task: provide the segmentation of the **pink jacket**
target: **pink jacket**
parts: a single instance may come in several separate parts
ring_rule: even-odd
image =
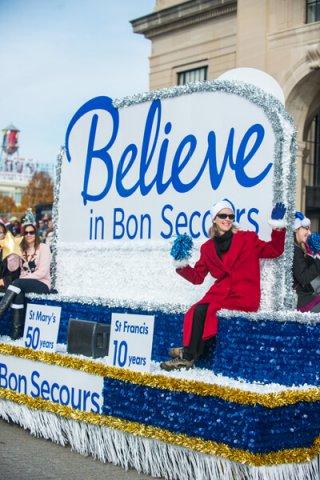
[[[14,254],[8,256],[7,261],[8,270],[13,271],[20,267],[21,267],[21,271],[20,276],[21,279],[33,279],[38,280],[46,284],[50,290],[51,285],[50,272],[51,254],[49,246],[45,244],[41,243],[36,253],[35,257],[35,261],[36,267],[34,272],[30,272],[26,271],[22,268],[23,261],[19,256]]]

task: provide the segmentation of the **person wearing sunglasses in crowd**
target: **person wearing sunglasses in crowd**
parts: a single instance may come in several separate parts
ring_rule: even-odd
[[[202,355],[208,344],[214,342],[218,329],[217,311],[223,308],[251,312],[258,310],[260,302],[260,258],[277,258],[284,252],[285,232],[284,225],[285,206],[281,203],[276,204],[272,212],[270,223],[273,229],[270,242],[262,241],[254,231],[240,231],[234,223],[235,213],[232,203],[225,199],[215,204],[211,211],[212,225],[209,232],[210,239],[201,246],[200,253],[200,258],[193,267],[188,264],[188,260],[176,262],[176,272],[188,281],[194,284],[202,284],[209,272],[216,280],[201,300],[192,306],[185,315],[183,329],[183,347],[174,347],[169,350],[169,355],[173,358],[160,364],[161,368],[167,371],[193,367],[198,358]]]
[[[315,313],[320,312],[320,260],[317,256],[313,256],[308,245],[308,241],[310,237],[310,219],[304,216],[303,212],[296,212],[295,214],[294,227],[294,253],[293,266],[294,288],[297,294],[297,309],[303,312],[311,311]]]
[[[10,271],[14,271],[20,267],[20,277],[12,282],[8,287],[5,294],[0,303],[0,318],[11,305],[12,313],[12,331],[11,338],[15,340],[21,337],[23,333],[25,314],[25,293],[33,293],[44,294],[49,293],[51,284],[50,275],[51,254],[48,245],[41,243],[37,233],[35,220],[31,211],[28,211],[25,217],[22,230],[23,236],[20,246],[21,253],[19,255],[13,254],[8,256],[7,261],[7,266]]]

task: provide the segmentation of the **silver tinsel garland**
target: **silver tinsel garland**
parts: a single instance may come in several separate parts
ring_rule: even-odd
[[[250,321],[267,321],[292,322],[296,322],[304,324],[315,324],[320,323],[320,318],[319,314],[308,312],[302,312],[295,310],[291,310],[281,311],[276,313],[276,316],[274,312],[266,311],[261,310],[257,312],[241,312],[233,310],[227,310],[223,309],[218,312],[219,317],[226,318],[230,318],[240,317]]]
[[[184,313],[189,306],[186,304],[178,304],[153,302],[152,300],[145,300],[137,301],[136,299],[113,297],[101,297],[87,296],[56,294],[42,295],[31,293],[27,295],[28,299],[43,300],[54,301],[58,303],[64,302],[71,303],[78,303],[82,305],[87,305],[106,306],[112,308],[121,308],[140,309],[144,311],[154,312],[159,310],[165,313],[170,313],[174,314],[179,313]]]
[[[52,288],[56,288],[57,263],[57,255],[58,235],[58,231],[59,207],[59,203],[61,180],[61,176],[62,162],[64,157],[65,149],[62,145],[59,153],[57,157],[56,170],[56,175],[54,189],[54,201],[52,214],[53,218],[54,232],[51,244],[52,255],[51,274],[52,284]]]
[[[184,313],[189,305],[181,303],[179,304],[165,303],[161,303],[149,301],[138,301],[130,299],[126,299],[115,297],[110,298],[106,297],[97,297],[75,296],[59,294],[40,295],[40,294],[29,293],[27,296],[28,299],[53,301],[59,303],[63,302],[72,303],[78,303],[82,305],[89,305],[104,306],[112,308],[121,307],[154,312],[158,310],[165,313]],[[315,324],[320,323],[320,317],[318,314],[309,312],[300,312],[296,310],[286,310],[275,313],[269,310],[260,310],[257,312],[247,312],[235,310],[227,310],[223,309],[218,312],[218,317],[229,318],[241,317],[251,321],[261,321],[266,320],[286,322],[295,322],[307,324]]]

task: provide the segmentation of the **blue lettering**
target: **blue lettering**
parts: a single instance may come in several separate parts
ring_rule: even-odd
[[[146,173],[151,163],[152,159],[156,146],[158,140],[160,127],[161,117],[161,101],[158,99],[152,102],[147,116],[141,151],[140,174],[140,187],[141,193],[144,197],[148,194],[156,180],[156,176],[153,180],[147,187],[145,180]],[[150,152],[149,153],[149,148],[151,133],[155,127],[154,136]],[[156,119],[156,123],[154,128],[154,117]],[[119,192],[120,196],[122,194]]]
[[[135,238],[137,234],[138,230],[138,222],[136,217],[134,216],[136,215],[129,215],[126,225],[126,229],[128,237],[131,240]]]
[[[81,410],[81,403],[82,391],[81,389],[76,392],[74,388],[72,388],[71,391],[71,404],[72,408]],[[77,393],[77,399],[76,401],[75,397]]]
[[[259,233],[259,224],[252,218],[252,214],[259,214],[259,210],[255,208],[251,208],[248,212],[248,219],[249,223],[253,225],[255,228],[256,233]]]
[[[203,217],[202,224],[202,230],[204,234],[208,239],[209,237],[209,229],[212,223],[210,210],[207,210]],[[206,224],[209,223],[209,226]]]
[[[62,385],[61,389],[60,387],[59,398],[60,404],[64,405],[68,405],[70,402],[70,392],[67,386],[66,385]],[[64,393],[66,394],[64,400],[63,397]]]
[[[237,209],[236,212],[236,221],[239,222],[241,221],[241,217],[245,214],[246,210],[244,209]]]
[[[41,397],[45,400],[49,400],[50,396],[48,395],[50,392],[50,387],[49,383],[45,380],[41,383]]]
[[[59,403],[59,398],[54,396],[54,392],[56,389],[59,393],[59,384],[55,383],[53,383],[51,387],[51,398],[54,403]]]
[[[19,393],[22,393],[27,394],[27,378],[23,375],[19,375],[18,378],[18,389]]]
[[[187,164],[192,156],[196,148],[197,142],[196,138],[192,135],[187,135],[181,142],[178,147],[173,159],[172,168],[172,184],[174,189],[179,192],[182,193],[186,192],[192,189],[193,187],[198,181],[202,174],[204,167],[200,170],[198,174],[190,183],[184,184],[180,181],[179,175]],[[185,146],[189,147],[186,152],[184,158],[180,164],[180,159],[184,150]]]
[[[200,233],[198,230],[196,234],[193,229],[193,219],[196,217],[200,218],[201,216],[200,212],[196,211],[195,211],[191,214],[190,219],[190,234],[192,238],[199,238],[200,234]]]
[[[144,227],[146,223],[147,225],[148,233],[147,238],[150,239],[151,237],[151,216],[148,214],[142,214],[141,216],[140,235],[140,239],[143,239],[144,237]]]
[[[103,241],[104,237],[104,218],[100,216],[95,218],[95,240],[96,240],[100,237]],[[100,223],[100,235],[98,235],[98,227]]]
[[[125,211],[121,208],[115,208],[113,215],[113,239],[121,239],[126,235],[131,241],[139,236],[140,239],[146,238],[151,239],[151,216],[148,214],[141,214],[139,218],[132,214],[125,218]]]
[[[168,139],[164,139],[161,146],[159,155],[158,166],[158,172],[156,176],[156,184],[157,192],[158,194],[162,194],[167,188],[170,184],[170,179],[165,183],[163,183],[163,176],[165,165],[169,141]],[[172,126],[171,122],[167,122],[164,130],[167,135],[170,133]]]
[[[135,144],[129,144],[123,153],[120,159],[116,175],[116,188],[120,196],[124,197],[128,197],[136,190],[139,185],[138,181],[130,188],[124,188],[122,181],[126,175],[133,165],[137,155],[137,148]],[[128,161],[126,166],[124,167],[127,156],[130,152],[131,156]]]
[[[181,212],[177,215],[176,220],[176,222],[175,227],[177,235],[179,235],[185,233],[185,229],[188,225],[188,219],[186,214],[184,213],[186,212]],[[182,233],[181,234],[180,228],[184,229]]]
[[[35,386],[35,393],[32,389],[31,392],[32,393],[30,393],[33,398],[39,397],[40,395],[40,388],[38,384],[37,383],[36,379],[39,379],[40,377],[40,376],[39,372],[35,371],[33,371],[31,375],[31,383],[34,388]]]
[[[100,413],[100,406],[98,402],[100,398],[100,395],[98,393],[94,392],[91,396],[91,402],[93,406],[90,411],[93,413]]]
[[[19,391],[17,392],[26,394],[27,392],[27,380],[25,376],[23,375],[16,375],[16,374],[12,372],[8,375],[8,370],[6,364],[0,364],[0,388],[8,388],[13,391]]]
[[[169,212],[172,213],[174,209],[172,205],[166,204],[163,208],[161,213],[161,217],[165,224],[169,226],[169,231],[161,231],[159,235],[163,238],[168,239],[172,237],[172,235],[179,235],[185,233],[189,234],[193,238],[199,238],[202,232],[207,238],[208,236],[207,230],[208,231],[211,224],[211,217],[210,210],[205,211],[203,215],[198,211],[191,212],[190,218],[185,212],[179,212],[176,216],[175,221],[170,221],[168,217]],[[198,227],[197,232],[194,228],[194,222],[197,217],[200,225]]]
[[[91,396],[91,392],[89,391],[84,390],[83,395],[83,408],[81,409],[86,410],[87,406],[87,399]]]
[[[172,213],[173,209],[172,205],[168,204],[166,204],[163,208],[161,213],[161,217],[165,224],[166,223],[169,227],[170,229],[168,233],[161,232],[160,234],[162,238],[167,239],[169,239],[172,235],[173,231],[173,227],[171,222],[166,218],[165,214],[166,210],[170,210]]]
[[[121,239],[125,233],[125,229],[123,224],[124,216],[124,210],[121,208],[116,208],[114,209],[113,222],[113,239]],[[120,233],[117,233],[116,228],[119,227],[120,229]],[[120,219],[119,217],[120,214]]]
[[[236,167],[235,171],[237,180],[239,184],[245,187],[252,187],[260,183],[266,176],[269,172],[272,166],[271,161],[262,172],[258,175],[252,178],[248,177],[243,168],[248,164],[259,148],[263,140],[264,136],[264,129],[261,124],[254,124],[248,129],[243,138],[240,144],[237,154]],[[246,156],[246,149],[252,135],[257,135],[253,145],[250,150]]]
[[[0,388],[7,388],[7,368],[6,364],[1,363],[0,366]]]
[[[110,114],[113,124],[111,137],[107,144],[102,148],[94,151],[94,143],[98,120],[98,115],[94,114],[92,119],[89,136],[84,177],[83,190],[81,193],[84,205],[86,205],[88,200],[93,201],[98,201],[105,197],[109,191],[112,183],[113,173],[113,163],[108,151],[115,141],[118,132],[119,122],[119,115],[118,110],[113,107],[111,98],[100,96],[92,99],[85,103],[75,114],[68,125],[65,142],[66,146],[66,153],[68,161],[71,162],[71,157],[69,149],[69,141],[71,132],[74,126],[81,117],[91,111],[98,110],[104,110]],[[100,159],[105,165],[107,174],[105,188],[98,194],[88,194],[88,188],[92,164],[93,159]]]
[[[9,374],[8,381],[8,386],[10,390],[16,391],[18,388],[18,378],[13,372]]]
[[[209,162],[209,167],[210,179],[213,190],[218,188],[222,180],[228,161],[232,169],[236,167],[233,161],[233,152],[234,132],[234,128],[231,128],[229,135],[227,144],[221,168],[219,173],[217,168],[216,147],[216,136],[214,132],[210,131],[208,135],[208,147],[206,156],[201,171],[201,175],[207,162]]]
[[[75,114],[68,125],[66,136],[66,151],[68,162],[72,161],[69,149],[70,135],[75,125],[84,115],[97,110],[103,110],[109,114],[111,122],[111,132],[103,147],[99,149],[95,146],[95,142],[99,120],[98,114],[94,113],[91,120],[84,171],[82,195],[84,206],[89,201],[95,202],[104,198],[109,192],[112,185],[115,170],[115,186],[118,193],[121,197],[129,197],[140,188],[141,195],[146,196],[155,185],[158,194],[163,194],[171,184],[174,190],[181,193],[189,192],[199,181],[208,166],[211,185],[213,190],[219,189],[228,165],[234,172],[239,185],[248,188],[259,184],[268,174],[272,166],[271,162],[255,176],[251,177],[247,173],[246,168],[259,149],[264,139],[265,133],[263,126],[257,123],[250,126],[245,133],[235,154],[234,150],[235,128],[230,129],[224,153],[222,163],[217,157],[217,140],[215,131],[209,131],[207,138],[207,148],[204,159],[197,173],[188,182],[184,182],[181,178],[191,161],[199,162],[199,155],[195,158],[198,141],[195,135],[189,134],[182,138],[172,158],[171,175],[165,182],[163,177],[168,156],[169,139],[165,137],[161,142],[160,137],[162,113],[162,107],[160,99],[156,99],[151,103],[147,116],[141,144],[141,150],[140,159],[137,145],[131,142],[123,151],[115,169],[116,163],[111,157],[110,150],[115,142],[119,129],[119,112],[112,104],[112,100],[108,97],[97,97],[85,103]],[[104,186],[99,193],[89,192],[90,181],[93,165],[98,161],[103,163],[106,174]],[[125,228],[121,219],[114,225],[114,238],[122,238]],[[133,167],[140,160],[138,179],[132,180]],[[163,128],[164,135],[168,136],[172,129],[172,123],[168,120]],[[146,180],[152,163],[156,165],[155,172],[150,180]],[[172,224],[165,218],[165,208],[162,213],[165,222],[171,230]],[[156,150],[160,152],[158,159],[154,158]],[[93,225],[90,224],[90,239],[92,235]],[[124,181],[130,176],[130,183]],[[121,214],[123,209],[116,209]],[[165,233],[162,238],[168,238]],[[131,232],[131,237],[136,235]],[[119,231],[115,231],[116,225]]]

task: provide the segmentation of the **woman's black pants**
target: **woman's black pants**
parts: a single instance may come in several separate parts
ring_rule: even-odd
[[[207,340],[202,339],[206,315],[208,308],[208,304],[204,303],[205,304],[199,304],[195,307],[193,319],[192,324],[192,329],[190,342],[188,346],[183,348],[183,357],[187,360],[197,360],[201,355],[205,354],[207,349],[213,346],[216,340],[216,337],[212,337],[211,339]]]
[[[22,279],[20,278],[15,280],[9,285],[8,289],[13,290],[16,294],[11,304],[11,309],[23,309],[25,302],[25,293],[35,293],[44,294],[49,293],[49,289],[47,285],[39,280],[33,279]]]

